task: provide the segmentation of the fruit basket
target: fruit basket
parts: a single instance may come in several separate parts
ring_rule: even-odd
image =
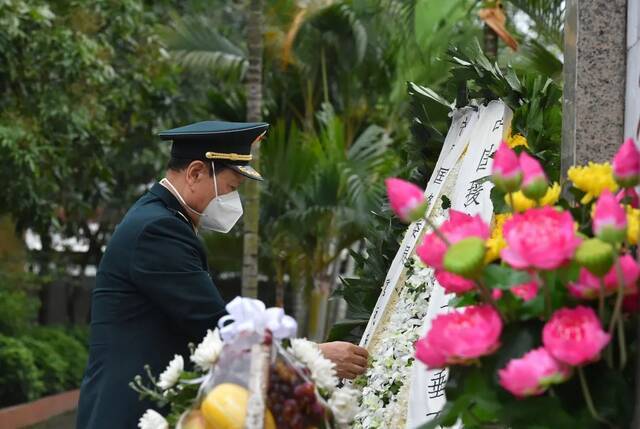
[[[295,322],[279,309],[266,309],[260,301],[244,298],[237,298],[226,307],[231,316],[221,322],[218,329],[209,332],[200,345],[192,348],[190,360],[194,365],[192,369],[186,368],[182,356],[177,356],[157,379],[148,373],[151,386],[144,384],[138,376],[131,385],[144,398],[153,399],[159,407],[171,410],[165,417],[150,409],[141,417],[139,427],[143,429],[256,429],[261,428],[276,429],[339,428],[348,426],[355,414],[356,391],[348,387],[340,387],[333,363],[323,356],[317,344],[300,338],[292,338],[296,330]]]

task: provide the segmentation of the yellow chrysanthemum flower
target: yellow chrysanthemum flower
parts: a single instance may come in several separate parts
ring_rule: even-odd
[[[627,240],[629,244],[633,245],[638,244],[638,237],[640,225],[640,209],[635,209],[630,206],[626,206],[627,216]]]
[[[575,187],[586,193],[580,202],[583,204],[587,204],[602,193],[604,189],[608,189],[613,193],[619,188],[613,177],[611,164],[607,162],[601,164],[589,162],[587,166],[575,166],[570,168],[567,174],[569,178],[573,183]]]
[[[547,190],[547,191],[543,197],[540,201],[542,206],[555,205],[558,201],[560,197],[561,188],[558,182],[554,182]]]
[[[489,263],[497,260],[500,256],[500,252],[506,245],[503,235],[503,224],[512,216],[509,214],[495,214],[494,225],[490,238],[489,238],[486,243],[487,250],[485,256],[485,263]]]
[[[517,135],[513,135],[507,140],[507,144],[509,148],[513,149],[516,147],[520,146],[524,146],[525,148],[529,148],[529,146],[526,137],[520,134],[515,134]]]
[[[517,212],[522,212],[535,207],[536,205],[536,201],[528,198],[520,191],[511,194],[513,195],[513,202],[515,206],[514,210]],[[561,189],[559,183],[555,182],[547,190],[547,191],[540,201],[540,205],[544,206],[553,205],[559,200]],[[507,205],[511,206],[511,199],[508,193],[505,197],[505,201]]]

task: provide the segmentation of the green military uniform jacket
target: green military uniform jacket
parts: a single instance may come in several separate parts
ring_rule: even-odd
[[[138,200],[117,227],[107,247],[98,269],[92,300],[90,355],[81,389],[77,421],[77,429],[121,429],[136,428],[138,420],[147,408],[153,408],[154,404],[138,400],[138,394],[127,385],[139,374],[144,376],[144,365],[149,364],[154,375],[162,372],[174,355],[180,352],[188,363],[188,342],[199,343],[209,329],[214,329],[219,318],[225,314],[224,301],[209,275],[205,251],[192,226],[177,199],[163,185],[155,184],[152,189]]]

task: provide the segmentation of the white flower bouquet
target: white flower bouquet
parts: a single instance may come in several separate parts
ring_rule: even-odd
[[[339,380],[336,375],[334,364],[323,356],[317,344],[303,339],[292,339],[297,329],[295,321],[278,308],[266,308],[261,301],[244,298],[237,298],[227,305],[228,316],[223,317],[215,330],[210,330],[198,347],[191,346],[190,364],[182,356],[176,355],[164,372],[156,378],[146,369],[150,385],[145,384],[139,375],[130,385],[144,398],[151,399],[161,408],[170,410],[166,417],[153,410],[148,410],[141,418],[138,426],[142,429],[210,429],[219,427],[232,428],[345,428],[353,419],[357,410],[357,391],[348,387],[338,388]]]

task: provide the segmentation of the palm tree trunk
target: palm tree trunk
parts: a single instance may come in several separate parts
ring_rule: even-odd
[[[327,301],[327,307],[326,316],[324,322],[324,329],[325,337],[328,332],[330,332],[332,326],[338,319],[338,313],[342,300],[337,298],[335,299],[331,299],[331,295],[335,290],[339,282],[340,270],[342,265],[343,255],[347,251],[340,253],[330,265],[329,272],[329,289]]]
[[[280,258],[276,262],[276,279],[275,302],[276,307],[284,308],[284,296],[285,280],[284,273],[285,269],[285,265],[284,261]]]
[[[330,279],[328,275],[323,273],[315,279],[314,286],[311,293],[309,309],[309,317],[308,336],[312,341],[321,342],[324,340],[328,308],[328,300],[330,293]]]
[[[248,48],[248,68],[246,80],[247,94],[247,122],[258,122],[262,120],[262,67],[263,45],[263,0],[248,0],[247,42]],[[252,180],[247,182],[245,193],[244,235],[242,281],[242,296],[256,298],[258,294],[258,260],[259,238],[258,234],[260,197],[258,182]],[[252,149],[253,157],[252,165],[259,169],[259,142],[255,142]]]
[[[294,294],[294,316],[298,324],[298,329],[297,336],[307,337],[308,317],[309,317],[308,310],[308,301],[307,297],[308,293],[306,285],[301,281],[296,287]]]

